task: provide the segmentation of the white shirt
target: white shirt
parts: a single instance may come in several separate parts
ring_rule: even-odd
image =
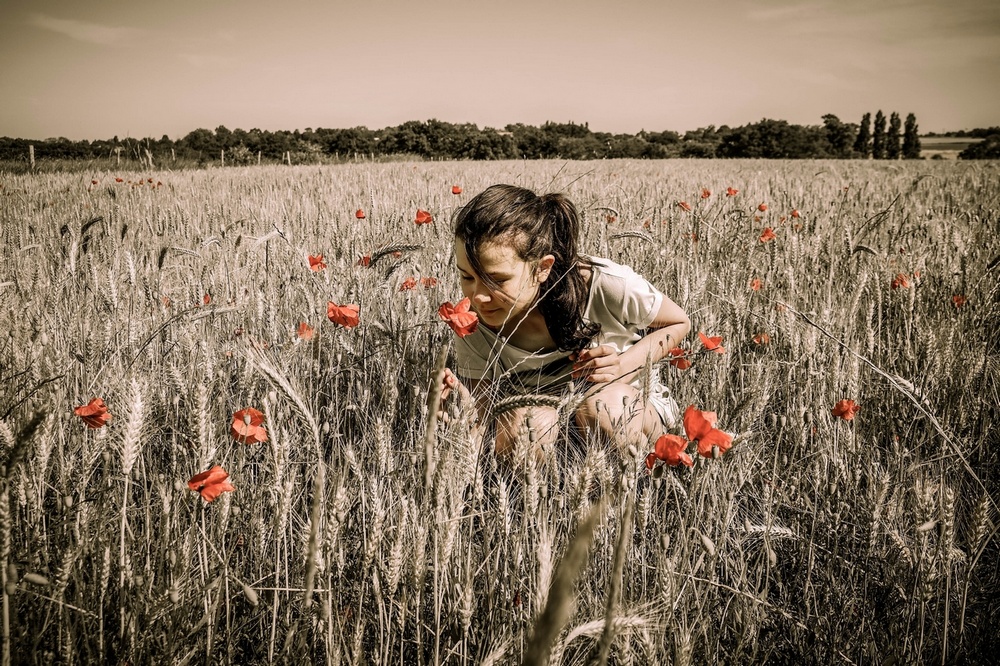
[[[456,372],[461,378],[491,381],[509,385],[516,393],[557,393],[571,381],[572,362],[568,360],[569,352],[559,350],[543,353],[524,350],[510,344],[485,326],[479,326],[473,334],[456,340]],[[600,258],[593,258],[588,300],[584,315],[586,321],[601,324],[601,330],[592,345],[611,344],[620,354],[643,337],[640,332],[649,327],[659,310],[664,294],[629,267]]]

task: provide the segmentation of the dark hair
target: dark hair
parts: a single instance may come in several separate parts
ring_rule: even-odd
[[[476,196],[456,213],[454,231],[456,237],[464,242],[466,254],[473,270],[488,285],[492,279],[483,273],[478,251],[485,244],[498,241],[512,246],[522,261],[537,261],[549,253],[555,257],[553,267],[539,291],[539,307],[551,336],[561,351],[578,351],[586,347],[601,329],[599,324],[584,322],[583,316],[588,297],[588,285],[579,269],[580,263],[586,263],[578,254],[577,241],[580,230],[580,219],[575,206],[562,194],[537,195],[528,189],[502,184],[491,186]]]

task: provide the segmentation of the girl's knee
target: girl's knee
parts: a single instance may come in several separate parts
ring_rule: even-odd
[[[506,456],[513,455],[521,446],[531,446],[537,449],[548,446],[554,442],[558,435],[558,414],[554,409],[546,408],[525,408],[506,413],[498,419],[495,446],[496,455]]]

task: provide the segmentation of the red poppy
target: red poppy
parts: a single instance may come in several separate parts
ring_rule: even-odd
[[[836,403],[832,410],[832,414],[836,417],[839,417],[846,421],[852,420],[860,409],[860,405],[849,399],[842,399]]]
[[[394,251],[390,254],[392,258],[401,258],[404,254],[400,251]]]
[[[955,308],[958,309],[962,307],[966,304],[967,300],[966,296],[957,294],[952,296],[951,300]]]
[[[91,182],[92,185],[98,185],[99,183],[99,181],[95,179],[94,178]]]
[[[709,189],[703,188],[701,192],[701,198],[704,199],[711,197],[711,192]]]
[[[88,404],[74,408],[74,414],[80,417],[89,429],[98,429],[104,426],[113,418],[112,414],[108,411],[103,399],[98,397],[90,400]]]
[[[679,369],[680,370],[685,370],[691,367],[692,364],[685,349],[679,347],[675,347],[669,350],[668,354],[673,357],[669,361],[670,365]]]
[[[757,333],[753,338],[753,342],[760,346],[765,345],[770,343],[770,338],[769,334],[765,332]]]
[[[895,290],[896,289],[901,287],[904,288],[910,288],[910,283],[906,275],[900,272],[891,282],[891,289]]]
[[[761,212],[765,212],[769,209],[767,204],[762,202],[758,205],[757,210]]]
[[[154,182],[153,178],[149,177],[147,180],[148,183],[151,184]]]
[[[676,205],[686,212],[690,212],[692,209],[691,205],[684,201],[680,201],[676,203],[678,204]]]
[[[685,452],[688,442],[683,438],[679,436],[671,434],[664,434],[657,439],[654,445],[654,451],[647,456],[646,461],[647,468],[652,469],[657,459],[664,461],[667,465],[676,466],[683,464],[690,467],[693,466],[693,461],[690,455]]]
[[[297,337],[302,340],[307,341],[311,340],[314,336],[315,331],[314,328],[309,325],[305,322],[300,322],[297,331]]]
[[[400,285],[399,290],[400,291],[412,290],[416,288],[417,284],[417,279],[412,276],[405,279]]]
[[[441,319],[447,322],[456,334],[460,337],[464,337],[474,333],[478,326],[478,318],[476,314],[471,311],[471,302],[469,298],[465,298],[453,305],[449,302],[441,304],[438,311]]]
[[[921,272],[918,270],[913,272],[913,276],[914,278],[919,280],[921,276]]]
[[[188,481],[188,485],[191,490],[198,492],[206,502],[211,502],[220,496],[224,492],[231,492],[236,489],[228,482],[229,474],[220,466],[216,465],[207,471],[196,475]]]
[[[700,411],[690,404],[685,411],[683,418],[685,432],[689,440],[697,442],[699,454],[705,457],[713,457],[713,447],[718,447],[719,453],[724,454],[732,445],[732,436],[714,427],[717,420],[716,412]]]
[[[327,268],[327,266],[324,261],[324,255],[320,254],[315,256],[311,255],[308,256],[309,265],[311,271],[316,272],[323,270]]]
[[[263,425],[264,419],[264,414],[253,408],[248,407],[238,411],[233,414],[233,421],[231,427],[231,436],[237,441],[251,444],[262,443],[268,441],[266,430]]]
[[[329,320],[346,328],[352,328],[358,326],[360,321],[359,315],[360,307],[356,304],[338,305],[331,301],[328,304],[328,311],[327,313]]]
[[[727,187],[726,194],[729,197],[736,196],[739,192],[739,190],[735,188],[731,187]]]
[[[358,209],[355,213],[355,217],[358,219],[365,219],[366,215],[363,209]]]
[[[452,194],[456,195],[460,195],[462,192],[462,188],[458,185],[453,185],[451,189]]]
[[[787,220],[786,216],[781,216],[779,219],[779,224],[783,223]]]
[[[116,183],[121,183],[125,181],[120,177],[116,177],[115,180]]]
[[[754,291],[760,291],[763,286],[763,281],[759,278],[756,277],[751,280],[749,284],[749,288]]]
[[[776,235],[771,227],[766,227],[762,232],[759,238],[761,243],[766,243],[775,239]]]
[[[686,235],[691,239],[692,242],[697,243],[699,239],[696,232],[690,232],[690,233]]]
[[[699,337],[706,350],[721,354],[725,353],[725,349],[722,345],[722,336],[709,337],[699,330]]]
[[[790,217],[794,219],[798,219],[802,217],[799,210],[797,209],[793,209],[790,214]]]
[[[168,296],[163,296],[161,300],[162,303],[164,307],[168,307],[169,308],[171,304],[171,300]]]
[[[606,222],[610,224],[610,223],[614,223],[617,219],[616,216],[607,213],[606,218]]]
[[[415,224],[419,225],[428,224],[434,221],[432,215],[428,212],[418,208],[415,219]]]
[[[363,255],[358,258],[357,265],[359,266],[366,267],[370,266],[372,260],[370,255]]]
[[[208,306],[211,302],[211,298],[210,294],[205,293],[203,297],[203,304]]]
[[[437,278],[433,277],[422,277],[420,280],[420,284],[423,288],[428,289],[437,286],[438,282]]]

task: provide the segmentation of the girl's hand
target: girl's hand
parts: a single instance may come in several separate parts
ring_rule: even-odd
[[[444,409],[444,404],[447,399],[455,390],[463,404],[472,397],[468,389],[449,368],[445,368],[444,374],[442,378],[441,394],[439,406],[438,417],[444,421],[447,421],[447,415]]]
[[[448,398],[453,390],[459,387],[462,384],[449,368],[445,368],[442,380],[441,395],[441,400],[442,402]]]
[[[569,357],[574,361],[572,375],[574,379],[583,378],[592,383],[608,383],[621,379],[624,374],[620,361],[620,356],[613,346],[605,344],[592,348],[585,349]]]

